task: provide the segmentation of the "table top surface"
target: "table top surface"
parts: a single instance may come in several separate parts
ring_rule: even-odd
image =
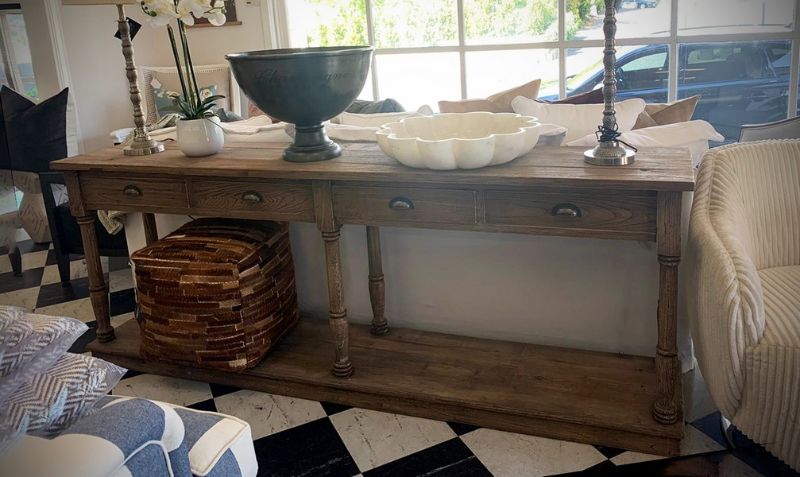
[[[538,147],[529,153],[507,164],[474,170],[438,171],[406,167],[386,155],[373,143],[343,143],[343,156],[329,161],[309,163],[293,163],[282,160],[281,155],[286,143],[240,143],[227,145],[220,154],[199,158],[188,158],[172,143],[168,143],[166,151],[150,156],[125,156],[119,147],[109,148],[52,162],[51,169],[57,171],[85,172],[90,171],[109,174],[133,174],[167,176],[208,176],[222,178],[250,178],[418,183],[449,185],[574,187],[668,191],[689,191],[694,189],[694,171],[689,150],[681,148],[643,148],[637,153],[635,163],[629,166],[595,166],[584,163],[583,156],[585,148],[565,147]]]

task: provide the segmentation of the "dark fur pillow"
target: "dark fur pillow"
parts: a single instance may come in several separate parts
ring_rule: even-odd
[[[32,172],[44,172],[49,170],[49,163],[67,156],[66,131],[66,115],[68,99],[68,87],[56,95],[37,104],[4,85],[0,91],[0,102],[10,165],[13,170]]]

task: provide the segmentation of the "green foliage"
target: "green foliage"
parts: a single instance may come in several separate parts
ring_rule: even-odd
[[[175,104],[174,105],[173,110],[178,113],[185,119],[199,119],[213,116],[215,115],[213,110],[216,106],[215,100],[216,101],[225,97],[221,95],[213,95],[201,100],[196,107],[183,97],[178,95],[174,99]]]
[[[366,25],[366,9],[365,0],[305,0],[314,6],[314,11],[319,30],[307,33],[307,45],[312,46],[363,45],[369,44]]]

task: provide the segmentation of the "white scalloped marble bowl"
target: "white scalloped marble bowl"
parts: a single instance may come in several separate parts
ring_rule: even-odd
[[[383,152],[406,166],[439,170],[472,169],[507,163],[529,152],[536,144],[540,135],[540,125],[534,117],[505,113],[472,112],[468,113],[446,113],[433,116],[413,117],[381,126],[377,134],[378,143]]]

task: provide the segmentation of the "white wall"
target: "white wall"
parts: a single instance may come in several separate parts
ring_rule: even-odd
[[[132,109],[127,92],[128,91],[120,42],[113,37],[117,27],[117,12],[114,6],[62,6],[61,10],[64,38],[68,59],[73,92],[77,103],[84,151],[92,151],[112,144],[108,133],[115,129],[132,126]],[[237,13],[243,24],[213,28],[198,28],[188,30],[193,61],[196,65],[223,63],[225,53],[265,48],[261,18],[261,6],[247,6],[240,0],[237,4]],[[133,41],[136,65],[161,66],[174,66],[166,29],[152,27],[146,22],[146,17],[136,5],[127,5],[126,15],[144,24]]]

